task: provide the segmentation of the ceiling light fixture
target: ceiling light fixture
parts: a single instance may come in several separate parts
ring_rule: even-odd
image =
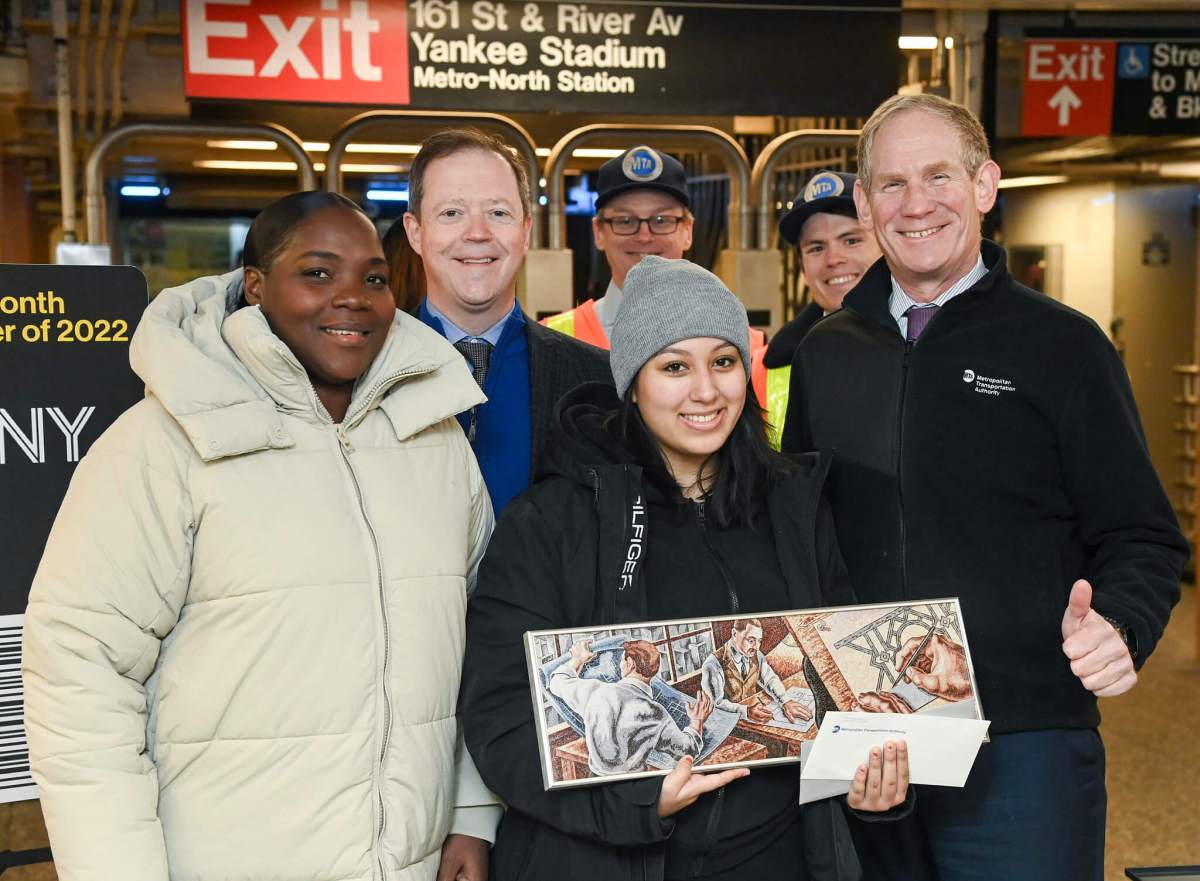
[[[274,141],[251,139],[218,139],[206,141],[206,147],[221,149],[249,150],[262,151],[273,151],[277,149],[277,145]]]
[[[939,39],[935,36],[929,35],[901,35],[898,40],[898,45],[901,50],[935,50],[939,47],[940,43]]]
[[[1192,162],[1164,162],[1159,165],[1159,175],[1167,177],[1200,177],[1200,161]]]
[[[120,187],[119,192],[121,197],[142,198],[157,198],[169,194],[169,189],[151,184],[125,184]]]
[[[405,202],[409,201],[409,191],[406,189],[379,189],[373,188],[367,190],[365,194],[366,199],[374,201]]]
[[[998,185],[1000,189],[1017,188],[1058,184],[1067,182],[1071,179],[1065,175],[1034,175],[1001,179]]]
[[[278,171],[296,171],[297,163],[289,161],[230,160],[206,159],[204,160],[194,160],[193,166],[199,168],[230,170]]]

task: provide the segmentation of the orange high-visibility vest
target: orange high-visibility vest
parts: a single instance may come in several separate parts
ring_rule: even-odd
[[[765,336],[760,330],[751,328],[749,332],[752,358],[751,377],[757,399],[767,412],[768,438],[773,448],[779,449],[786,414],[791,365],[769,371],[763,362],[767,346]],[[540,323],[551,329],[609,351],[611,345],[595,311],[595,300],[590,299],[571,310],[542,319]]]
[[[606,350],[610,350],[610,343],[595,311],[595,299],[589,299],[574,309],[542,319],[540,323],[554,330]]]

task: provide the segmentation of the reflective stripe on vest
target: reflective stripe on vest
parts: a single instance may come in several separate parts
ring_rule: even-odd
[[[556,331],[575,338],[575,310],[570,310],[565,312],[543,319],[542,323],[549,328]]]
[[[610,343],[596,313],[594,300],[588,300],[571,310],[542,320],[542,324],[554,330],[606,350],[610,349]]]
[[[790,386],[791,365],[767,370],[767,399],[765,407],[769,424],[768,429],[768,437],[771,447],[779,451],[786,417]]]

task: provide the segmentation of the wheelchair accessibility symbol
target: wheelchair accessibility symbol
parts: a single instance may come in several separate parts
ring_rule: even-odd
[[[1118,57],[1118,77],[1125,79],[1138,79],[1150,77],[1150,47],[1146,44],[1123,44],[1119,46]]]

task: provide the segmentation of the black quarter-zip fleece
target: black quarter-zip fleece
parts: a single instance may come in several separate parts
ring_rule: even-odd
[[[885,260],[876,263],[847,297],[843,309],[813,327],[796,354],[783,448],[788,451],[826,450],[834,457],[827,486],[844,558],[860,602],[959,596],[983,706],[994,733],[1098,725],[1096,700],[1072,673],[1062,649],[1061,622],[1073,581],[1087,577],[1094,587],[1093,609],[1125,624],[1137,638],[1139,665],[1152,650],[1179,595],[1179,575],[1188,550],[1149,458],[1127,374],[1111,343],[1091,319],[1016,282],[1006,269],[1003,249],[986,240],[981,248],[987,275],[944,305],[909,352],[888,307],[892,284]]]

